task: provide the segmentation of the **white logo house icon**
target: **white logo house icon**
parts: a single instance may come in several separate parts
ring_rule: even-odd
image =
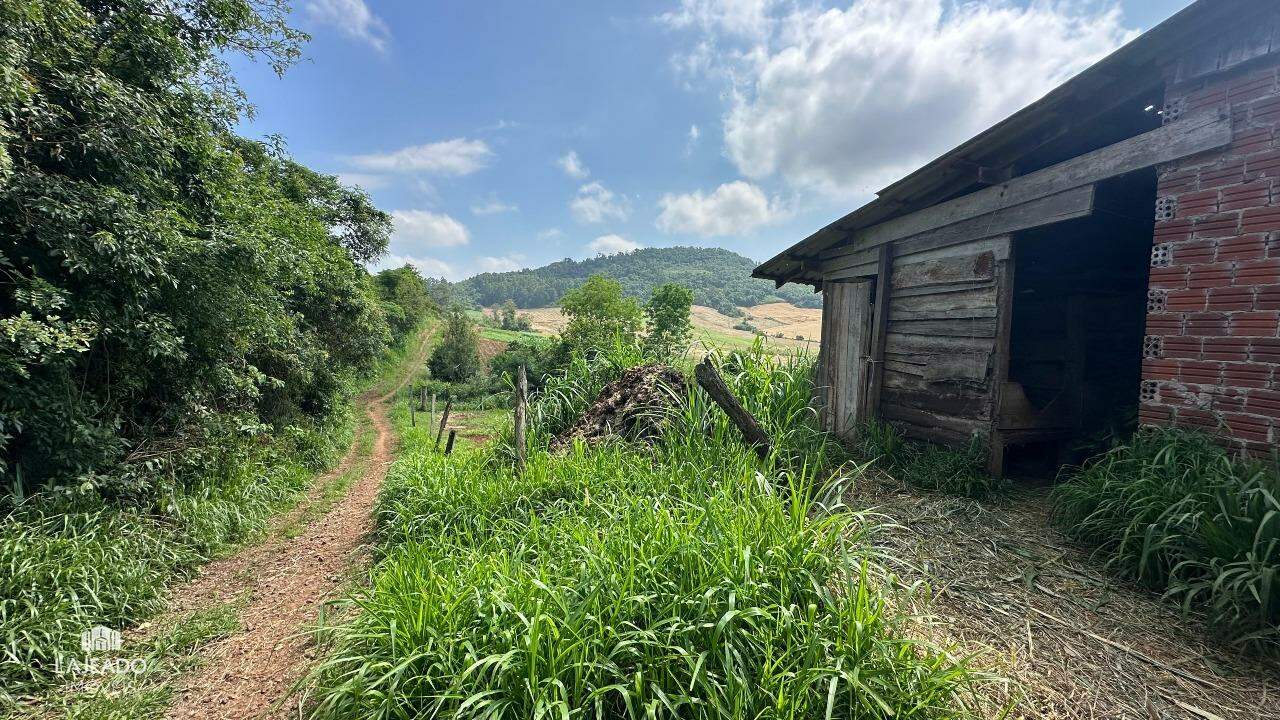
[[[96,626],[81,633],[81,647],[83,652],[88,653],[118,651],[122,644],[121,634],[117,631],[101,626]]]

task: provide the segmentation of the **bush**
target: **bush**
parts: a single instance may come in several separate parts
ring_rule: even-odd
[[[1097,546],[1113,568],[1180,602],[1185,610],[1203,610],[1211,623],[1242,645],[1274,652],[1280,646],[1280,499],[1280,461],[1248,461],[1235,458],[1204,434],[1177,429],[1144,428],[1126,442],[1079,467],[1065,469],[1053,496],[1055,519],[1068,535]]]

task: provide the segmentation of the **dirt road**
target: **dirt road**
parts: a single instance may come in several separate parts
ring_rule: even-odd
[[[362,566],[367,552],[372,507],[393,456],[394,438],[388,416],[388,402],[410,377],[407,373],[395,388],[381,397],[373,390],[359,400],[376,435],[371,453],[364,457],[357,440],[338,467],[317,481],[312,493],[320,493],[333,480],[358,467],[359,476],[328,512],[296,533],[274,533],[266,542],[205,566],[197,578],[175,592],[174,601],[175,614],[246,597],[240,618],[242,629],[211,646],[201,667],[182,679],[168,718],[273,718],[298,717],[297,701],[288,697],[291,687],[313,662],[315,653],[307,629],[314,624],[325,602],[333,600],[351,571]],[[420,366],[430,342],[425,337],[409,368]]]

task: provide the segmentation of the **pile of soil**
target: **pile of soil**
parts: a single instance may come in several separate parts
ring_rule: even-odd
[[[569,446],[579,438],[590,444],[612,436],[619,436],[630,440],[649,441],[660,435],[665,409],[672,406],[685,395],[687,387],[685,379],[678,371],[669,366],[654,364],[630,368],[618,379],[605,386],[596,400],[582,415],[575,424],[555,438],[551,444],[552,450]]]

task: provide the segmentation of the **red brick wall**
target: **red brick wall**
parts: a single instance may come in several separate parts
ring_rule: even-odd
[[[1226,148],[1160,167],[1140,409],[1140,420],[1146,424],[1175,424],[1218,432],[1233,445],[1265,453],[1280,442],[1280,55],[1272,55],[1230,72],[1171,86],[1166,93],[1166,109],[1184,114],[1215,107],[1232,116],[1234,142]]]

